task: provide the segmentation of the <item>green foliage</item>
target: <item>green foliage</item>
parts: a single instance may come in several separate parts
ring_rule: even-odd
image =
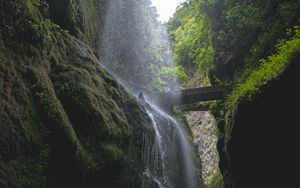
[[[223,177],[220,171],[218,171],[215,175],[214,173],[214,177],[213,175],[210,180],[208,185],[205,187],[210,188],[224,188],[224,182]]]
[[[132,0],[121,0],[119,1],[112,1],[108,13],[106,17],[107,21],[106,26],[107,30],[104,33],[101,49],[99,53],[102,58],[109,62],[109,66],[112,71],[124,79],[129,80],[134,83],[151,89],[164,88],[170,83],[171,85],[176,82],[175,72],[172,74],[165,69],[172,69],[173,63],[171,59],[171,53],[169,47],[168,35],[164,25],[157,20],[157,11],[151,4],[151,0],[144,0],[140,1]],[[168,73],[171,77],[169,78],[165,77]]]
[[[6,37],[3,38],[4,45],[16,53],[22,54],[25,58],[32,58],[37,57],[40,55],[45,55],[45,52],[49,52],[52,45],[62,40],[63,36],[68,37],[68,32],[63,30],[51,20],[47,18],[42,18],[38,8],[37,7],[41,1],[34,1],[28,0],[26,1],[4,2],[0,10],[2,15],[3,12],[3,19],[0,21],[1,31]],[[15,10],[11,13],[10,10]]]
[[[37,7],[41,6],[40,5],[40,0],[31,0],[32,4]]]
[[[292,59],[299,55],[300,49],[300,27],[295,27],[294,31],[293,29],[294,36],[291,40],[279,42],[276,48],[276,54],[272,55],[260,60],[260,66],[254,71],[250,75],[244,82],[239,83],[234,87],[232,92],[228,97],[225,103],[226,117],[225,144],[229,141],[234,122],[234,118],[239,104],[244,101],[251,100],[259,93],[262,86],[280,75],[290,63]]]
[[[205,75],[202,80],[202,85],[205,86],[210,86],[211,84],[210,80],[208,76],[209,75]]]
[[[190,1],[185,3],[179,8],[175,14],[171,19],[168,24],[169,33],[172,39],[173,53],[174,58],[177,63],[187,69],[192,65],[190,64],[195,64],[197,68],[203,72],[208,72],[209,70],[214,68],[213,60],[214,54],[214,50],[212,44],[212,37],[211,26],[210,21],[207,15],[202,10],[203,4],[204,6],[204,1]]]
[[[212,6],[218,3],[220,0],[207,0],[207,5]]]
[[[258,27],[262,25],[262,11],[261,9],[246,2],[241,2],[243,3],[237,3],[230,9],[226,11],[225,16],[227,23],[227,27],[236,27],[241,28],[248,27]]]
[[[162,67],[158,74],[158,77],[155,79],[153,84],[155,89],[158,90],[162,91],[166,91],[174,89],[176,89],[177,83],[178,81],[182,83],[184,83],[188,78],[188,77],[184,71],[182,66],[178,66],[174,67]],[[171,85],[171,88],[170,87]]]
[[[169,25],[176,23],[175,19],[179,19],[181,24],[180,26],[174,29],[174,26],[169,26],[169,30],[170,34],[174,36],[173,46],[174,50],[174,55],[176,62],[182,65],[193,62],[198,65],[200,69],[204,69],[209,67],[209,64],[212,64],[213,50],[211,42],[211,35],[210,24],[207,16],[203,12],[199,11],[199,4],[196,2],[192,2],[188,4],[184,4],[181,8],[185,14],[177,15],[170,21]],[[177,13],[180,14],[181,12]]]
[[[300,51],[299,31],[299,27],[286,33],[287,29],[299,25],[300,13],[300,0],[291,0],[287,1],[281,0],[250,1],[230,0],[191,0],[182,4],[168,23],[168,29],[172,42],[173,54],[177,63],[183,66],[189,76],[203,74],[202,84],[207,85],[225,84],[233,86],[232,91],[227,97],[224,102],[217,103],[214,108],[213,112],[220,121],[219,127],[224,125],[223,118],[225,114],[225,133],[223,126],[220,130],[219,138],[224,140],[225,152],[234,123],[234,119],[240,104],[245,101],[254,99],[257,94],[261,91],[263,85],[281,75],[281,74]],[[212,187],[218,187],[216,184]]]
[[[259,59],[263,58],[274,52],[276,42],[279,40],[289,38],[286,34],[286,29],[297,25],[300,16],[298,11],[300,7],[300,2],[296,0],[286,1],[281,0],[277,1],[268,0],[264,1],[244,1],[229,0],[225,1],[220,1],[215,4],[207,3],[205,10],[212,20],[214,47],[215,52],[214,59],[215,67],[213,70],[213,82],[218,82],[215,80],[219,80],[223,83],[235,82],[236,79],[246,79],[251,73],[253,68],[259,66]],[[248,74],[244,71],[245,69],[249,70]]]
[[[184,82],[187,81],[188,77],[184,71],[183,67],[181,66],[177,66],[175,67],[177,74],[177,76],[180,82]]]

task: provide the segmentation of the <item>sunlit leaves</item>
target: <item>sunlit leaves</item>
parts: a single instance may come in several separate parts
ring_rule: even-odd
[[[174,57],[177,63],[186,67],[188,63],[193,63],[197,64],[199,69],[205,71],[213,67],[213,56],[214,52],[211,40],[212,40],[210,23],[209,19],[205,13],[201,11],[201,7],[205,1],[191,1],[183,5],[176,13],[169,23],[169,30],[173,39],[173,43]]]
[[[177,85],[177,81],[181,82],[185,82],[188,78],[188,76],[186,75],[182,66],[178,66],[174,67],[162,67],[161,70],[160,70],[157,78],[154,82],[156,89],[164,91],[168,91],[169,89],[173,90],[176,89]],[[172,84],[173,82],[173,86],[172,88]],[[171,89],[170,87],[171,84]]]

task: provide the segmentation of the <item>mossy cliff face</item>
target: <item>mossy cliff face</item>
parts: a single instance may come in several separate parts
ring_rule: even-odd
[[[97,47],[101,38],[102,27],[104,24],[104,19],[106,14],[107,0],[75,0],[77,1],[69,0],[46,0],[46,3],[40,3],[39,8],[41,9],[46,6],[47,12],[46,17],[50,18],[53,22],[59,25],[64,29],[70,31],[70,33],[87,42],[94,47]]]
[[[19,0],[8,1],[0,0],[0,62],[0,121],[0,187],[95,187],[138,187],[140,182],[140,176],[142,169],[142,146],[143,134],[151,134],[150,122],[145,112],[106,71],[102,67],[89,46],[82,42],[48,19],[49,11],[43,7],[39,1]],[[84,31],[91,30],[90,26],[83,26]],[[88,42],[89,37],[84,36]]]
[[[261,65],[255,70],[250,75],[246,80],[235,85],[231,93],[227,96],[223,107],[225,112],[223,121],[220,121],[220,129],[222,142],[219,142],[219,149],[221,156],[221,168],[229,187],[235,187],[233,184],[233,177],[238,183],[237,187],[250,185],[244,175],[249,173],[238,168],[241,172],[236,172],[237,165],[233,165],[237,163],[241,166],[247,166],[246,163],[253,163],[248,167],[254,167],[264,169],[265,176],[257,176],[258,181],[250,180],[253,182],[261,182],[254,187],[262,186],[270,180],[269,175],[273,176],[275,169],[268,169],[264,167],[259,167],[263,161],[267,164],[274,158],[278,160],[285,158],[288,154],[283,157],[271,156],[275,153],[273,149],[267,150],[270,154],[262,151],[258,158],[255,156],[260,150],[264,151],[261,146],[272,148],[274,146],[268,141],[272,139],[274,143],[281,142],[288,144],[285,140],[290,140],[285,137],[284,129],[287,127],[293,132],[298,132],[296,127],[288,125],[297,120],[289,121],[296,117],[294,108],[287,107],[298,103],[296,88],[298,77],[297,79],[300,43],[299,27],[295,27],[293,31],[294,35],[291,39],[280,42],[276,47],[276,53],[261,60]],[[282,173],[282,179],[292,184],[295,183],[293,179],[284,176]],[[259,165],[247,160],[252,160],[250,156],[253,156],[253,161],[258,161]],[[245,152],[244,147],[255,153],[250,155],[251,152]],[[295,145],[292,147],[298,147],[292,141],[289,145]],[[265,157],[270,157],[270,161],[265,161]],[[230,168],[235,175],[231,175]],[[278,149],[278,156],[280,156],[279,147]],[[248,168],[253,173],[254,169]],[[285,118],[287,125],[283,121]],[[297,160],[293,162],[297,165]],[[282,128],[282,131],[276,130]],[[282,136],[285,139],[281,141]],[[243,154],[247,154],[248,158]],[[277,135],[276,138],[272,135]],[[262,177],[266,178],[263,181]]]
[[[299,65],[300,55],[292,60],[290,67],[285,70],[281,76],[262,87],[262,92],[258,95],[254,101],[240,104],[235,117],[235,121],[233,130],[231,134],[231,140],[227,146],[230,159],[230,168],[235,180],[233,184],[227,186],[230,187],[239,187],[248,188],[255,187],[259,188],[276,187],[282,188],[285,187],[296,187],[299,185],[298,174],[298,170],[300,167],[299,156],[299,134],[300,130],[299,126],[299,99],[300,93],[298,88],[298,84],[300,67]]]
[[[295,187],[293,175],[287,176],[277,171],[286,171],[290,168],[285,168],[278,164],[283,159],[294,154],[281,155],[279,147],[276,154],[274,145],[281,145],[281,136],[287,141],[286,133],[280,134],[279,128],[288,127],[295,132],[297,127],[287,125],[281,120],[286,118],[289,125],[290,114],[294,114],[294,110],[286,107],[288,103],[298,102],[297,98],[290,98],[285,89],[290,90],[295,84],[296,78],[288,74],[295,74],[286,70],[293,67],[298,56],[300,47],[299,39],[299,1],[292,0],[286,1],[281,0],[275,1],[234,1],[215,0],[205,5],[204,10],[210,17],[212,25],[212,40],[214,51],[214,62],[215,68],[209,73],[213,85],[224,84],[229,86],[228,94],[223,101],[217,104],[213,112],[219,123],[219,139],[218,148],[220,156],[220,166],[226,187]],[[276,80],[282,80],[287,78],[284,85],[276,85]],[[293,85],[289,89],[283,86],[288,84]],[[286,180],[286,185],[281,184]],[[296,144],[290,143],[296,148]],[[272,167],[278,166],[278,170]],[[284,145],[289,143],[283,141]],[[287,101],[282,102],[277,100]]]

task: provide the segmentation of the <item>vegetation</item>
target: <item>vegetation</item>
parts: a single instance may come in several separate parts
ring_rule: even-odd
[[[214,54],[214,50],[212,44],[212,37],[211,26],[209,18],[205,13],[201,11],[204,1],[188,1],[183,3],[168,23],[168,30],[172,40],[173,52],[174,59],[178,65],[180,65],[184,67],[189,76],[193,76],[194,73],[200,73],[194,69],[199,70],[207,76],[209,71],[214,68],[213,60]]]
[[[168,31],[172,40],[173,55],[176,63],[182,66],[189,76],[189,81],[194,75],[205,74],[201,82],[206,85],[211,83],[215,85],[220,84],[225,84],[233,87],[233,91],[229,96],[225,103],[225,110],[232,112],[236,110],[236,105],[242,98],[253,97],[260,89],[260,85],[278,76],[280,72],[287,66],[291,59],[297,52],[296,41],[298,29],[288,32],[286,31],[299,23],[300,16],[298,12],[300,5],[299,1],[292,0],[288,1],[239,1],[235,0],[229,1],[216,0],[212,1],[200,0],[190,0],[182,4],[168,23]],[[234,114],[227,113],[227,126],[231,127]],[[272,56],[273,53],[277,53],[277,56]],[[295,36],[291,39],[294,32]],[[282,41],[291,41],[286,43]]]
[[[281,75],[282,73],[293,59],[300,55],[300,29],[297,25],[297,27],[289,32],[289,34],[294,33],[294,35],[291,40],[283,41],[279,42],[276,48],[276,53],[265,58],[260,60],[260,66],[253,71],[251,73],[247,79],[235,85],[232,91],[226,100],[225,104],[226,114],[226,119],[225,142],[228,142],[230,139],[230,135],[233,128],[235,115],[236,115],[237,109],[240,103],[249,100],[253,100],[255,96],[259,93],[262,86],[277,77]],[[227,145],[227,143],[224,144]]]
[[[300,8],[300,2],[296,0],[290,0],[286,1],[282,0],[251,1],[229,0],[189,0],[182,4],[168,23],[168,31],[172,42],[173,56],[177,64],[183,67],[188,76],[189,88],[192,85],[200,86],[194,81],[201,77],[201,85],[225,85],[231,88],[227,96],[224,101],[207,106],[194,105],[193,108],[210,108],[212,113],[215,115],[219,123],[220,144],[223,148],[219,148],[220,156],[224,155],[221,162],[226,163],[226,157],[228,157],[227,147],[230,142],[231,133],[235,125],[234,118],[235,120],[240,105],[250,100],[254,100],[258,93],[262,91],[264,85],[268,84],[273,80],[278,78],[300,52],[299,45],[299,24],[300,16],[299,12]],[[225,177],[228,169],[222,169]],[[186,105],[185,108],[192,108]]]
[[[242,74],[245,68],[251,68],[257,66],[260,59],[270,54],[275,48],[276,41],[287,37],[286,30],[296,24],[299,19],[299,15],[296,8],[300,6],[297,1],[266,1],[254,2],[227,1],[217,0],[213,1],[197,0],[192,0],[184,3],[178,8],[175,14],[168,23],[168,30],[172,40],[173,55],[176,62],[184,67],[190,77],[196,72],[195,69],[199,69],[202,72],[207,72],[212,83],[228,83],[233,82],[238,79],[245,78],[250,75]]]
[[[253,1],[249,2],[231,1],[219,1],[213,6],[208,5],[206,11],[211,18],[213,30],[215,55],[214,59],[216,67],[213,73],[213,77],[212,82],[230,83],[240,79],[246,79],[249,75],[244,72],[245,69],[251,69],[257,67],[259,64],[259,60],[269,55],[274,52],[277,41],[288,37],[286,33],[287,29],[291,28],[296,25],[300,17],[298,11],[300,6],[299,2],[294,0],[286,1],[273,1]]]
[[[140,184],[141,180],[138,176],[142,170],[142,140],[145,132],[151,134],[149,122],[145,112],[137,103],[99,64],[91,47],[78,39],[94,45],[92,38],[97,37],[99,30],[95,31],[92,25],[86,23],[82,25],[79,18],[95,17],[91,20],[99,19],[99,15],[95,12],[91,15],[85,15],[78,8],[65,9],[64,3],[70,1],[49,1],[48,5],[46,1],[18,0],[0,0],[0,89],[1,107],[0,116],[1,120],[0,129],[0,187],[32,188],[39,187],[89,187],[105,185],[109,187],[133,187]],[[90,1],[72,1],[74,6],[79,7]],[[53,14],[66,15],[65,20],[55,20]],[[74,10],[77,14],[69,14]],[[61,4],[63,9],[59,9]]]
[[[299,20],[300,0],[247,0],[189,0],[183,3],[165,26],[157,20],[157,13],[150,0],[75,0],[0,0],[0,94],[1,100],[0,123],[0,187],[74,187],[78,186],[89,187],[94,183],[100,186],[108,182],[108,187],[133,187],[140,184],[142,167],[142,142],[146,132],[152,133],[149,129],[149,120],[140,107],[99,64],[96,55],[100,57],[101,61],[110,63],[108,67],[123,78],[155,91],[167,91],[177,89],[177,83],[186,84],[195,78],[201,78],[201,83],[197,85],[216,85],[223,84],[230,87],[231,91],[223,102],[205,103],[196,104],[193,108],[210,109],[216,115],[220,130],[220,137],[226,151],[235,122],[235,117],[241,104],[254,99],[261,92],[264,85],[279,77],[290,64],[300,53],[300,33]],[[211,187],[221,187],[221,174],[211,179]],[[183,114],[177,109],[177,114]]]
[[[120,1],[111,1],[109,8],[107,11],[107,20],[102,38],[103,38],[102,44],[99,51],[100,55],[108,65],[110,70],[123,79],[152,90],[169,90],[174,88],[167,88],[171,85],[175,87],[177,80],[177,75],[182,77],[179,79],[185,80],[185,75],[180,66],[173,68],[173,63],[170,57],[170,53],[168,43],[168,35],[162,24],[157,19],[156,9],[152,6],[150,0],[135,1],[133,0],[122,0]]]
[[[160,71],[158,72],[157,77],[154,81],[153,84],[154,90],[160,91],[164,91],[166,92],[170,90],[170,89],[173,90],[177,89],[176,87],[172,88],[169,88],[171,84],[169,83],[175,83],[174,86],[177,86],[177,81],[183,83],[187,81],[188,77],[184,71],[182,66],[177,66],[175,67],[162,67]]]

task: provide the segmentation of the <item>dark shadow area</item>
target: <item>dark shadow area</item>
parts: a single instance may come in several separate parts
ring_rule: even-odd
[[[300,59],[298,56],[291,65],[280,78],[265,86],[261,94],[252,102],[247,103],[241,106],[237,116],[229,148],[230,159],[231,163],[231,169],[234,175],[236,183],[235,187],[242,188],[295,188],[300,186],[299,182],[300,156],[299,150],[300,146],[299,106],[300,102],[299,80],[300,74]]]

